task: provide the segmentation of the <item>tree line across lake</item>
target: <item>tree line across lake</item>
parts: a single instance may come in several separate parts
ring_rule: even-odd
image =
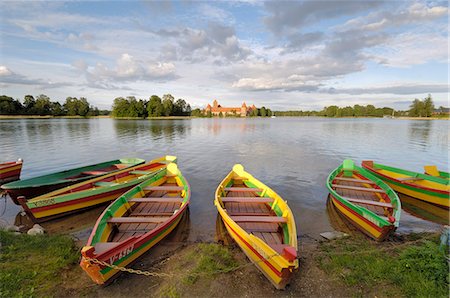
[[[308,116],[331,117],[375,117],[394,116],[427,117],[431,117],[435,109],[431,95],[428,95],[424,100],[415,99],[410,106],[410,109],[406,111],[396,111],[392,108],[388,107],[378,108],[372,105],[365,105],[367,106],[358,105],[343,107],[339,107],[335,105],[325,107],[320,111],[275,111],[274,116]],[[445,107],[440,107],[438,111],[444,111]]]
[[[183,99],[176,99],[170,94],[164,94],[161,99],[158,95],[153,95],[147,100],[137,99],[133,96],[116,98],[113,103],[112,111],[104,110],[100,110],[96,107],[90,105],[86,98],[67,97],[64,103],[54,102],[47,96],[42,94],[35,98],[31,95],[24,95],[23,104],[20,100],[4,95],[0,96],[0,115],[37,115],[44,116],[48,115],[55,116],[80,116],[84,117],[104,115],[111,115],[117,118],[136,118],[182,116],[205,117],[212,117],[211,112],[207,113],[198,108],[192,110],[190,105]],[[358,105],[343,107],[339,107],[335,105],[325,107],[320,111],[277,111],[273,112],[269,109],[263,107],[253,110],[249,116],[254,117],[259,116],[263,117],[278,116],[310,116],[333,117],[372,117],[395,116],[426,117],[432,116],[435,110],[431,94],[422,100],[415,99],[410,106],[410,109],[406,111],[394,111],[394,109],[388,107],[378,108],[372,105]],[[219,117],[239,117],[239,115],[219,115]],[[449,110],[440,106],[439,111]]]
[[[5,95],[0,95],[0,115],[28,115],[51,116],[79,116],[86,117],[91,116],[108,115],[110,111],[102,111],[97,108],[90,105],[86,98],[82,97],[78,98],[74,97],[67,97],[64,104],[60,104],[59,102],[52,102],[48,96],[42,94],[35,98],[31,95],[25,95],[23,102]]]

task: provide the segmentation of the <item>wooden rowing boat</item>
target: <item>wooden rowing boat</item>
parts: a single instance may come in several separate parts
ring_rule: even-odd
[[[172,156],[165,156],[137,166],[118,171],[92,179],[51,192],[27,201],[24,197],[17,197],[27,215],[35,222],[39,222],[49,220],[73,212],[87,208],[113,200],[136,185],[149,178],[158,171],[164,168],[171,162],[176,162],[176,157]]]
[[[19,180],[22,168],[23,162],[20,158],[19,160],[11,162],[0,163],[0,185],[13,181]]]
[[[295,221],[292,213],[286,202],[274,191],[245,171],[242,165],[236,163],[231,171],[219,185],[215,194],[215,204],[228,232],[247,256],[277,289],[283,289],[289,281],[294,271],[298,268],[297,250],[297,237]]]
[[[124,158],[122,159],[114,160],[67,170],[36,177],[19,181],[3,184],[2,189],[8,193],[14,203],[19,204],[17,197],[22,195],[28,199],[71,185],[97,177],[116,171],[132,167],[144,163],[146,160],[135,158]]]
[[[190,199],[190,186],[175,164],[171,163],[167,167],[118,198],[104,211],[97,221],[86,245],[81,249],[82,259],[80,265],[85,272],[98,284],[103,284],[111,280],[121,271],[96,263],[89,259],[94,259],[112,265],[123,267],[128,265],[160,241],[176,227],[187,210]]]
[[[366,169],[385,182],[396,191],[417,199],[419,199],[442,207],[449,208],[450,206],[450,183],[449,179],[405,170],[384,165],[375,163],[372,161],[363,161],[362,166]]]
[[[352,160],[344,160],[344,162],[329,175],[327,181],[327,187],[329,191],[331,199],[337,210],[352,222],[356,227],[369,236],[378,241],[382,241],[390,234],[394,232],[399,225],[401,210],[401,204],[397,195],[389,186],[366,170],[355,165]]]

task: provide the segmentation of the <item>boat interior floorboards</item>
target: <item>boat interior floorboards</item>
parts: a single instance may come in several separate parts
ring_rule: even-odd
[[[336,189],[336,192],[342,196],[356,199],[372,201],[379,202],[380,198],[376,193],[357,191],[349,189]],[[353,204],[358,205],[367,209],[373,212],[378,215],[385,215],[385,210],[383,207],[379,206],[370,205],[362,203],[357,203],[353,202]],[[361,183],[356,182],[336,180],[332,183],[336,184],[348,186],[354,186],[361,187]]]
[[[129,217],[165,217],[169,218],[173,214],[175,210],[179,209],[181,203],[173,202],[161,202],[138,202],[134,203],[128,216]],[[122,223],[117,226],[118,228],[116,232],[112,236],[110,241],[117,242],[123,241],[132,236],[140,236],[157,227],[158,223]],[[162,198],[175,196],[179,197],[180,192],[170,192],[158,190],[159,191],[150,191],[146,192],[145,197]],[[165,182],[160,186],[176,186],[176,183],[169,183]]]
[[[264,241],[270,245],[274,245],[283,244],[282,228],[276,223],[268,223],[242,222],[238,224],[247,232],[251,233]],[[272,211],[270,206],[266,203],[238,202],[226,202],[224,205],[229,215],[234,216],[277,216],[274,211]],[[242,191],[244,192],[235,191],[237,192],[228,192],[226,197],[259,197],[255,193]],[[235,180],[232,187],[246,187],[241,180]]]

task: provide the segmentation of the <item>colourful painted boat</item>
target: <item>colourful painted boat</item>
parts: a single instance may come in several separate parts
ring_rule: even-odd
[[[440,177],[440,178],[449,180],[450,178],[450,173],[448,172],[443,171],[439,171],[435,165],[427,165],[425,166],[424,167],[424,174],[436,177]]]
[[[401,210],[401,203],[396,193],[385,183],[363,168],[356,166],[352,160],[347,159],[327,177],[327,186],[332,202],[338,211],[360,230],[377,241],[382,241],[390,234],[394,232],[399,225]]]
[[[136,185],[149,178],[159,170],[163,169],[171,162],[176,162],[176,157],[172,156],[165,156],[137,166],[118,171],[92,179],[51,192],[27,201],[24,197],[17,197],[24,210],[33,221],[39,222],[48,220],[100,204],[108,202],[115,199]]]
[[[12,199],[14,203],[19,204],[17,197],[22,195],[28,199],[71,185],[97,177],[116,171],[132,167],[144,163],[146,160],[135,158],[124,158],[122,159],[114,160],[67,170],[62,171],[45,175],[4,184],[1,188],[7,192]]]
[[[19,180],[22,168],[23,162],[20,158],[19,160],[11,162],[0,163],[0,185],[13,181]]]
[[[372,161],[363,161],[362,166],[366,169],[385,182],[396,191],[414,198],[422,200],[442,207],[449,208],[450,206],[450,183],[449,179],[429,175],[401,169],[375,163]]]
[[[85,272],[98,284],[105,284],[121,272],[106,265],[113,265],[121,267],[125,267],[135,260],[160,241],[176,227],[187,210],[191,196],[189,184],[178,169],[176,164],[172,163],[155,175],[143,182],[115,200],[102,214],[97,221],[86,245],[81,249],[82,259],[80,265]],[[98,263],[96,261],[104,262],[104,264]]]
[[[215,204],[229,234],[236,242],[246,255],[277,289],[283,289],[288,283],[293,273],[298,267],[297,253],[298,249],[296,227],[294,217],[286,202],[274,191],[245,171],[242,165],[236,163],[231,171],[219,185],[215,194]]]

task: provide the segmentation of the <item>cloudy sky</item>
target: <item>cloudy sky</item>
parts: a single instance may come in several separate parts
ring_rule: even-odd
[[[87,2],[0,2],[0,93],[22,99],[25,94],[46,94],[62,103],[67,96],[87,97],[89,102],[101,108],[110,108],[114,98],[120,96],[134,96],[148,99],[149,95],[170,93],[177,98],[184,98],[195,107],[202,107],[214,99],[225,105],[240,105],[242,101],[276,110],[299,109],[317,109],[334,104],[341,106],[358,104],[371,104],[406,109],[413,98],[422,98],[431,93],[437,106],[449,106],[448,68],[449,64],[448,19],[448,1],[332,1],[266,2],[253,1],[217,2],[183,1],[169,2],[115,1]]]

